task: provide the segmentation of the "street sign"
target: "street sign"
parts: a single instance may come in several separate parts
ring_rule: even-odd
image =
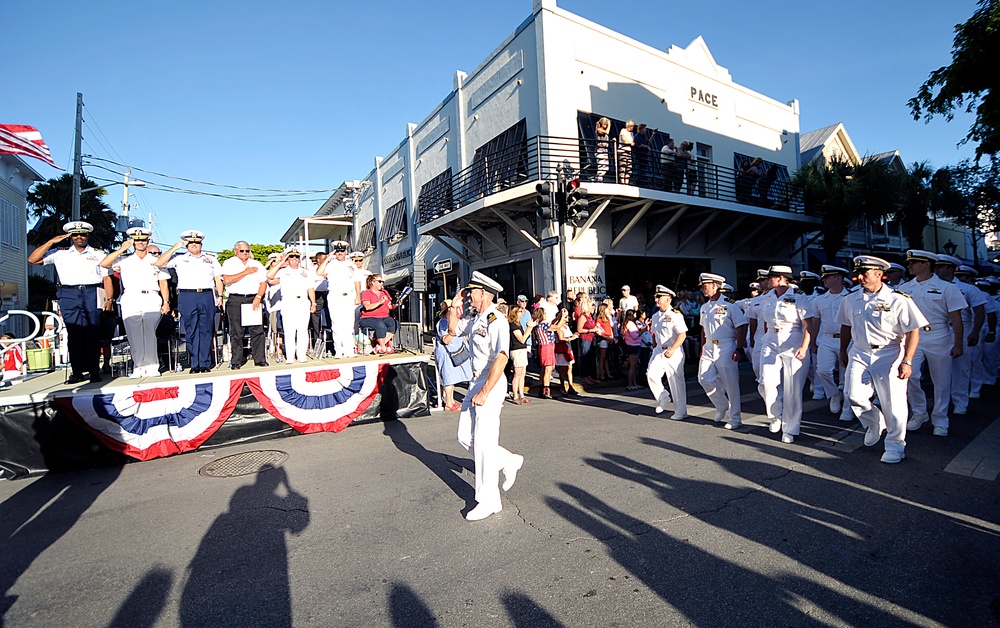
[[[452,270],[453,264],[453,260],[449,258],[434,262],[433,269],[436,274],[442,274]]]
[[[559,244],[560,240],[559,236],[553,236],[541,240],[540,244],[542,248],[545,248],[555,246]]]

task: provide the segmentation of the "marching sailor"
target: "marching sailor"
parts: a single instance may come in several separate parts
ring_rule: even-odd
[[[866,429],[864,444],[869,447],[877,444],[883,431],[886,431],[885,449],[881,462],[898,463],[904,458],[907,409],[906,396],[907,379],[912,375],[913,358],[920,339],[920,329],[929,323],[911,298],[882,283],[883,272],[889,268],[889,262],[873,256],[861,255],[854,258],[855,273],[861,286],[842,299],[836,319],[841,325],[841,362],[846,368],[846,395],[854,413]],[[871,402],[874,389],[880,401],[881,410]]]
[[[920,342],[913,356],[912,375],[908,380],[907,397],[912,416],[907,425],[907,431],[917,430],[928,420],[932,421],[934,435],[947,436],[949,427],[948,409],[951,396],[952,373],[954,360],[962,355],[964,348],[964,329],[961,313],[968,305],[958,286],[943,280],[932,272],[938,256],[928,251],[920,250],[907,250],[906,255],[907,266],[914,278],[898,287],[899,291],[909,294],[929,323],[920,330]],[[920,384],[922,368],[926,361],[934,391],[934,406],[929,414],[926,396]]]
[[[154,264],[158,267],[175,268],[178,279],[178,308],[184,328],[192,373],[208,373],[212,366],[212,346],[215,328],[215,313],[222,304],[223,285],[222,268],[215,256],[203,252],[202,245],[205,235],[198,230],[187,230],[180,235],[181,240],[174,245]],[[186,247],[186,254],[172,255],[182,247]]]
[[[841,325],[835,320],[841,301],[848,293],[845,283],[846,277],[850,274],[847,269],[831,265],[822,265],[821,270],[821,280],[827,292],[812,297],[812,325],[815,331],[812,335],[811,348],[817,367],[817,376],[830,401],[829,406],[831,413],[840,415],[840,420],[847,421],[854,420],[850,410],[850,404],[844,403],[844,370],[839,361],[840,349]],[[839,376],[835,381],[835,370]]]
[[[964,341],[963,352],[953,360],[951,399],[954,407],[952,412],[957,415],[966,415],[971,385],[973,348],[979,344],[981,330],[985,322],[985,308],[986,298],[980,289],[956,279],[956,272],[961,265],[961,260],[949,255],[939,254],[934,265],[934,271],[941,279],[958,287],[968,304],[962,311],[962,317]]]
[[[684,352],[682,347],[687,335],[687,328],[680,310],[670,308],[676,293],[662,285],[657,285],[654,294],[654,303],[658,309],[653,315],[651,323],[651,332],[654,344],[653,352],[648,366],[646,375],[648,384],[657,404],[655,411],[658,415],[663,412],[672,397],[674,404],[674,412],[670,419],[681,420],[687,417],[686,388],[684,374]],[[665,391],[662,382],[664,375],[668,379],[669,394]]]
[[[494,302],[503,289],[497,282],[478,272],[473,272],[470,282],[464,289],[459,290],[448,309],[448,336],[469,336],[472,352],[472,382],[462,405],[457,434],[459,443],[474,456],[475,468],[475,493],[477,505],[466,514],[466,520],[473,521],[483,519],[503,510],[498,485],[500,470],[504,471],[503,491],[510,490],[524,461],[523,456],[512,453],[499,445],[500,415],[506,394],[507,384],[504,372],[509,356],[509,325],[505,316],[500,314]],[[456,306],[464,301],[469,304],[463,318],[459,319]]]
[[[699,278],[702,293],[708,300],[700,307],[700,322],[702,330],[702,352],[699,360],[698,379],[716,410],[715,421],[722,422],[728,413],[729,420],[724,427],[731,430],[741,426],[741,406],[738,363],[744,353],[748,322],[740,307],[722,296],[721,288],[726,282],[725,277],[711,273],[702,273]]]
[[[156,330],[162,315],[170,314],[170,305],[168,281],[170,275],[164,270],[153,265],[157,257],[147,253],[152,230],[142,227],[131,227],[126,232],[128,238],[119,249],[108,254],[100,263],[101,267],[119,271],[123,290],[120,300],[121,315],[125,328],[133,363],[133,370],[129,378],[160,377]],[[131,245],[135,249],[132,255],[121,257]]]
[[[63,226],[64,235],[55,236],[32,252],[26,260],[32,264],[55,265],[60,284],[57,297],[67,333],[67,343],[72,373],[66,382],[72,384],[85,381],[88,373],[91,382],[101,382],[99,362],[99,329],[103,304],[98,304],[98,291],[108,273],[99,264],[106,254],[88,245],[89,236],[94,227],[86,221],[72,221]],[[68,249],[48,250],[54,245],[68,238],[72,244]]]

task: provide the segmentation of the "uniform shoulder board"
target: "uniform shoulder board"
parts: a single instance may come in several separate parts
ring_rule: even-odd
[[[856,292],[858,288],[857,287],[853,287],[844,291],[846,295],[847,294],[852,294]]]
[[[894,290],[894,292],[904,297],[912,299],[912,296],[908,293],[898,290]]]
[[[489,324],[491,324],[497,320],[497,316],[494,312],[490,312],[487,316],[488,325]]]
[[[672,311],[677,314],[682,314],[682,312],[678,309],[673,309]]]

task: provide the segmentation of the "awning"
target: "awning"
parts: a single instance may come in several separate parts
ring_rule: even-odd
[[[350,241],[350,233],[354,222],[350,217],[342,216],[329,216],[325,217],[307,216],[296,218],[292,224],[281,238],[281,242],[287,244],[296,243],[301,241],[328,240],[343,240]]]

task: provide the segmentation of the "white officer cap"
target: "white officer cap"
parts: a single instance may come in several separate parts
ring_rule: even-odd
[[[332,248],[334,252],[347,252],[349,249],[349,244],[345,241],[339,240],[332,243]]]
[[[821,272],[823,278],[828,276],[840,274],[846,277],[851,273],[848,270],[844,268],[832,265],[821,265]]]
[[[761,285],[757,282],[752,282],[750,283],[749,284],[749,288],[752,290],[759,290]]]
[[[134,241],[139,240],[139,241],[148,240],[151,235],[151,230],[144,227],[133,227],[126,230],[126,235]]]
[[[800,280],[817,280],[822,279],[820,275],[814,272],[806,270],[804,270],[799,273]]]
[[[358,251],[354,251],[349,254],[350,259],[354,260],[359,259],[364,259],[364,254]]]
[[[293,247],[286,250],[284,255],[287,257],[297,257],[301,258],[301,254],[298,249]]]
[[[768,276],[784,276],[790,279],[794,277],[794,274],[790,266],[784,265],[773,265],[769,267],[767,272]]]
[[[934,265],[951,265],[957,268],[962,265],[961,261],[957,258],[953,256],[945,254],[938,254]]]
[[[665,296],[676,297],[676,293],[672,290],[662,285],[659,284],[655,286],[654,297]]]
[[[480,288],[496,296],[503,291],[502,286],[494,280],[481,273],[478,271],[474,271],[467,286],[465,288],[467,289]]]
[[[914,250],[906,250],[906,261],[927,262],[934,264],[938,259],[938,255],[925,250]]]
[[[699,283],[700,285],[708,283],[716,283],[721,285],[725,283],[726,279],[724,276],[712,273],[701,273],[699,276]]]
[[[281,254],[277,252],[273,252],[268,255],[268,261],[280,258]]]
[[[887,270],[894,271],[905,272],[906,269],[901,265],[897,263],[893,262],[889,262],[889,269]]]
[[[726,293],[730,293],[734,292],[734,288],[731,284],[727,283],[724,283],[721,289],[722,292]]]
[[[757,269],[757,278],[758,280],[763,279],[768,277],[768,269]]]
[[[201,243],[205,237],[204,233],[197,230],[188,230],[181,233],[180,238],[188,243]]]
[[[853,258],[854,267],[856,272],[859,272],[864,270],[875,269],[885,271],[890,268],[890,263],[883,259],[874,256],[866,255],[860,255]]]
[[[977,277],[979,274],[977,270],[972,267],[965,265],[960,265],[955,272],[957,274],[971,275],[973,277]]]
[[[72,221],[65,224],[63,227],[64,232],[71,235],[82,234],[88,234],[93,231],[93,227],[89,222],[83,221]]]

